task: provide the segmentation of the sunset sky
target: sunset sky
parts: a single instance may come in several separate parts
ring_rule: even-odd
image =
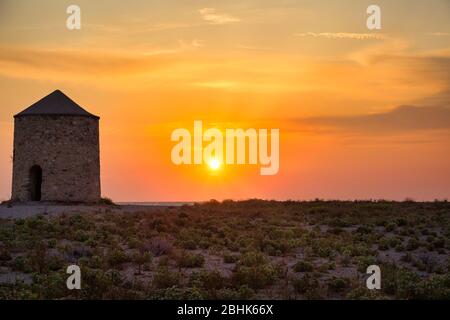
[[[146,1],[142,0],[50,1],[0,0],[0,200],[9,199],[11,194],[13,115],[56,89],[60,89],[88,111],[100,116],[102,194],[117,201],[194,201],[231,198],[308,199],[404,199],[429,200],[450,198],[450,0],[369,0],[308,0]],[[260,176],[258,166],[221,166],[216,172],[207,166],[175,166],[170,159],[172,130],[183,127],[193,131],[193,120],[203,120],[205,127],[230,128],[280,128],[280,170],[276,176]],[[366,28],[366,7],[371,4],[380,5],[382,12],[382,30],[372,31]],[[66,7],[75,3],[81,7],[81,30],[66,29]]]

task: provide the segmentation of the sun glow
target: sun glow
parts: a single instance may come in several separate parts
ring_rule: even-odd
[[[219,160],[215,159],[212,159],[208,164],[211,169],[214,170],[218,170],[221,164]]]

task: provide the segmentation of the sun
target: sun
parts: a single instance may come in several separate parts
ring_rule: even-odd
[[[218,170],[221,164],[219,160],[215,159],[212,159],[208,164],[211,169],[214,170]]]

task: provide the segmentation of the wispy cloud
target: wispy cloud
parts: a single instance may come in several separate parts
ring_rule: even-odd
[[[252,46],[240,44],[239,44],[235,46],[237,47],[235,48],[241,49],[253,51],[268,51],[273,50],[272,48],[268,47]]]
[[[341,39],[364,40],[383,40],[386,38],[384,34],[378,33],[349,33],[341,32],[337,33],[331,32],[324,32],[320,33],[312,32],[307,32],[303,33],[296,33],[295,35],[299,37],[309,37],[318,38],[337,39]]]
[[[352,116],[332,117],[318,117],[303,119],[299,119],[297,122],[303,126],[313,125],[349,133],[362,133],[391,134],[397,132],[409,132],[421,130],[450,130],[450,107],[446,105],[444,106],[421,107],[415,106],[400,106],[392,110],[384,112],[372,114]]]
[[[133,53],[111,53],[103,51],[91,51],[89,52],[77,50],[48,49],[26,48],[10,48],[0,47],[0,74],[6,76],[17,78],[34,78],[39,79],[48,78],[71,79],[105,77],[109,79],[111,75],[120,76],[125,76],[133,74],[141,74],[147,72],[154,72],[168,66],[175,64],[179,59],[178,54],[173,54],[185,49],[180,46],[179,51],[148,51],[139,54]]]
[[[200,39],[195,38],[189,41],[182,39],[178,40],[172,47],[156,47],[134,51],[120,51],[110,52],[106,50],[91,50],[52,48],[22,47],[0,46],[0,74],[7,76],[26,78],[35,76],[42,78],[44,73],[52,72],[70,77],[76,74],[85,77],[89,77],[103,75],[109,76],[112,74],[130,74],[148,72],[178,63],[181,60],[179,54],[194,51],[204,46],[204,41]]]
[[[448,32],[431,32],[427,34],[430,34],[428,35],[437,36],[450,36],[450,33]]]
[[[240,19],[227,14],[221,13],[217,13],[216,9],[212,8],[203,8],[198,10],[204,20],[212,24],[227,24],[241,21]]]
[[[193,83],[193,85],[203,87],[213,88],[220,89],[236,87],[236,86],[240,84],[237,83],[232,81],[211,81],[207,82],[203,82]]]
[[[198,39],[196,38],[187,43],[185,40],[178,40],[179,46],[180,46],[180,50],[189,51],[187,50],[192,49],[204,47],[204,40]]]

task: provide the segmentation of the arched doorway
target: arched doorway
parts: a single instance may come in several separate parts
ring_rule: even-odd
[[[41,199],[41,195],[42,175],[42,170],[40,166],[36,165],[35,165],[30,168],[30,200],[33,201],[40,201]]]

